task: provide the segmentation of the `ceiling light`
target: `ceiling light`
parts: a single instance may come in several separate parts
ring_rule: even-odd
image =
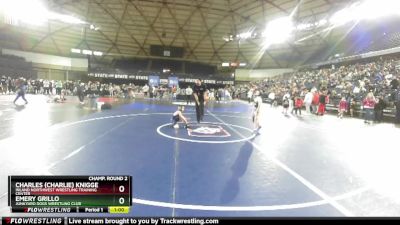
[[[285,42],[290,36],[294,28],[292,20],[290,17],[283,17],[272,21],[268,23],[263,35],[266,39],[266,44],[276,44]]]
[[[243,39],[247,39],[251,37],[252,37],[252,32],[243,32],[245,33],[240,33],[238,36],[238,38]]]
[[[102,56],[103,54],[104,53],[99,51],[95,51],[94,50],[93,55],[98,56]]]
[[[44,6],[41,1],[35,0],[0,0],[0,11],[3,11],[4,14],[14,19],[28,24],[35,25],[42,25],[47,21],[48,13],[47,9]]]
[[[229,67],[230,65],[230,63],[228,62],[223,62],[222,65],[222,67]]]
[[[0,0],[0,10],[8,17],[12,18],[14,20],[28,24],[37,25],[41,25],[45,24],[49,20],[57,20],[65,23],[76,24],[83,24],[87,23],[77,18],[69,15],[65,15],[49,11],[45,7],[40,0]]]
[[[82,54],[88,55],[92,55],[93,54],[91,50],[82,50]]]
[[[81,52],[81,50],[80,49],[76,49],[72,48],[71,51],[72,53],[76,53],[80,54]]]

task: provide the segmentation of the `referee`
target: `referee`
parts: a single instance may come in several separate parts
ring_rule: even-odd
[[[205,86],[200,79],[197,79],[195,84],[193,88],[193,95],[195,100],[196,106],[196,110],[197,122],[200,123],[200,121],[203,121],[204,113],[204,105],[206,104],[206,100],[208,100],[208,91],[207,91]]]

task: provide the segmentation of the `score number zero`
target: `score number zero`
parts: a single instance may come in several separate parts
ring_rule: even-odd
[[[124,185],[120,185],[118,188],[118,192],[120,193],[124,193],[125,191],[125,187]],[[125,203],[125,199],[124,197],[120,197],[118,200],[118,202],[120,205],[124,205]]]

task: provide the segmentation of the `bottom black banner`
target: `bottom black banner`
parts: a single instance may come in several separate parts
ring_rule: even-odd
[[[124,218],[114,217],[105,218],[103,217],[65,217],[67,218],[59,217],[3,217],[1,221],[3,225],[80,225],[139,225],[170,225],[174,224],[191,225],[189,224],[197,225],[212,225],[241,223],[252,224],[266,224],[270,225],[275,223],[278,224],[287,223],[306,224],[308,225],[313,224],[330,224],[340,222],[347,222],[351,223],[358,222],[365,224],[374,223],[394,223],[398,224],[400,222],[400,218],[389,218],[391,217],[377,218],[368,217],[362,218],[283,218],[188,218],[148,217],[144,218],[130,217],[122,217]]]
[[[65,223],[65,218],[61,217],[3,217],[2,219],[2,223],[3,225],[12,224],[24,225],[25,224],[32,224],[51,225],[64,225]]]

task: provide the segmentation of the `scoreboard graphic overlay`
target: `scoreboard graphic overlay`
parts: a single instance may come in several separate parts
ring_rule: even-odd
[[[11,207],[11,212],[18,213],[75,213],[79,212],[90,213],[125,213],[129,212],[129,208],[132,204],[132,176],[8,176],[8,206]]]

